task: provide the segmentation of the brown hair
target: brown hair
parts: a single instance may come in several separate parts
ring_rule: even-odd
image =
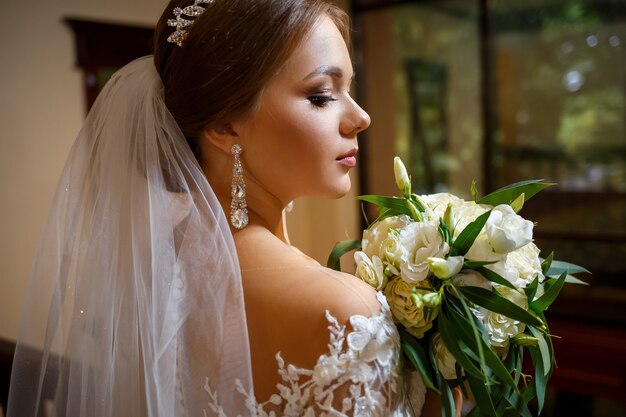
[[[167,20],[174,17],[173,12],[175,7],[185,7],[193,4],[191,0],[171,0],[156,27],[154,61],[164,85],[165,103],[182,130],[197,158],[200,159],[198,136],[207,127],[229,122],[243,116],[254,107],[263,89],[309,33],[317,21],[323,16],[331,17],[349,46],[350,31],[349,20],[346,14],[336,6],[320,0],[216,0],[211,4],[205,5],[206,11],[194,21],[182,46],[168,42],[167,38],[175,29],[167,25]]]

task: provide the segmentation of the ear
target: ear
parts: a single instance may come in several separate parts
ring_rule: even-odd
[[[217,148],[230,155],[232,145],[236,143],[239,137],[229,122],[221,125],[206,128],[201,134],[201,140],[206,141]]]

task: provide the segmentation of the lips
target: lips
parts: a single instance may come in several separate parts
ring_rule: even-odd
[[[348,152],[340,156],[336,159],[341,165],[351,168],[355,166],[356,166],[356,160],[355,156],[358,152],[358,148],[353,148]]]

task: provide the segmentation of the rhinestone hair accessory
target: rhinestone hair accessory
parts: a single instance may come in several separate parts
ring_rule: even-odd
[[[246,190],[243,175],[243,168],[241,163],[240,156],[242,149],[239,144],[234,144],[231,149],[234,159],[233,170],[232,175],[231,194],[232,199],[231,204],[230,220],[233,227],[237,229],[242,229],[248,225],[248,214],[246,198]]]
[[[189,18],[195,18],[201,15],[206,9],[200,5],[203,4],[212,4],[216,0],[194,0],[194,4],[183,8],[178,7],[174,8],[173,12],[176,19],[169,19],[166,24],[177,29],[167,38],[168,42],[181,46],[188,35],[188,29],[193,23],[195,21]]]

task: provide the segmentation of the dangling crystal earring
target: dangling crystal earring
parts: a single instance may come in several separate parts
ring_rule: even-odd
[[[243,177],[243,169],[241,163],[240,156],[242,149],[239,144],[234,144],[231,149],[234,159],[232,178],[231,193],[232,200],[231,205],[230,220],[233,227],[237,229],[242,229],[248,225],[248,212],[245,198],[246,194],[245,185]]]

